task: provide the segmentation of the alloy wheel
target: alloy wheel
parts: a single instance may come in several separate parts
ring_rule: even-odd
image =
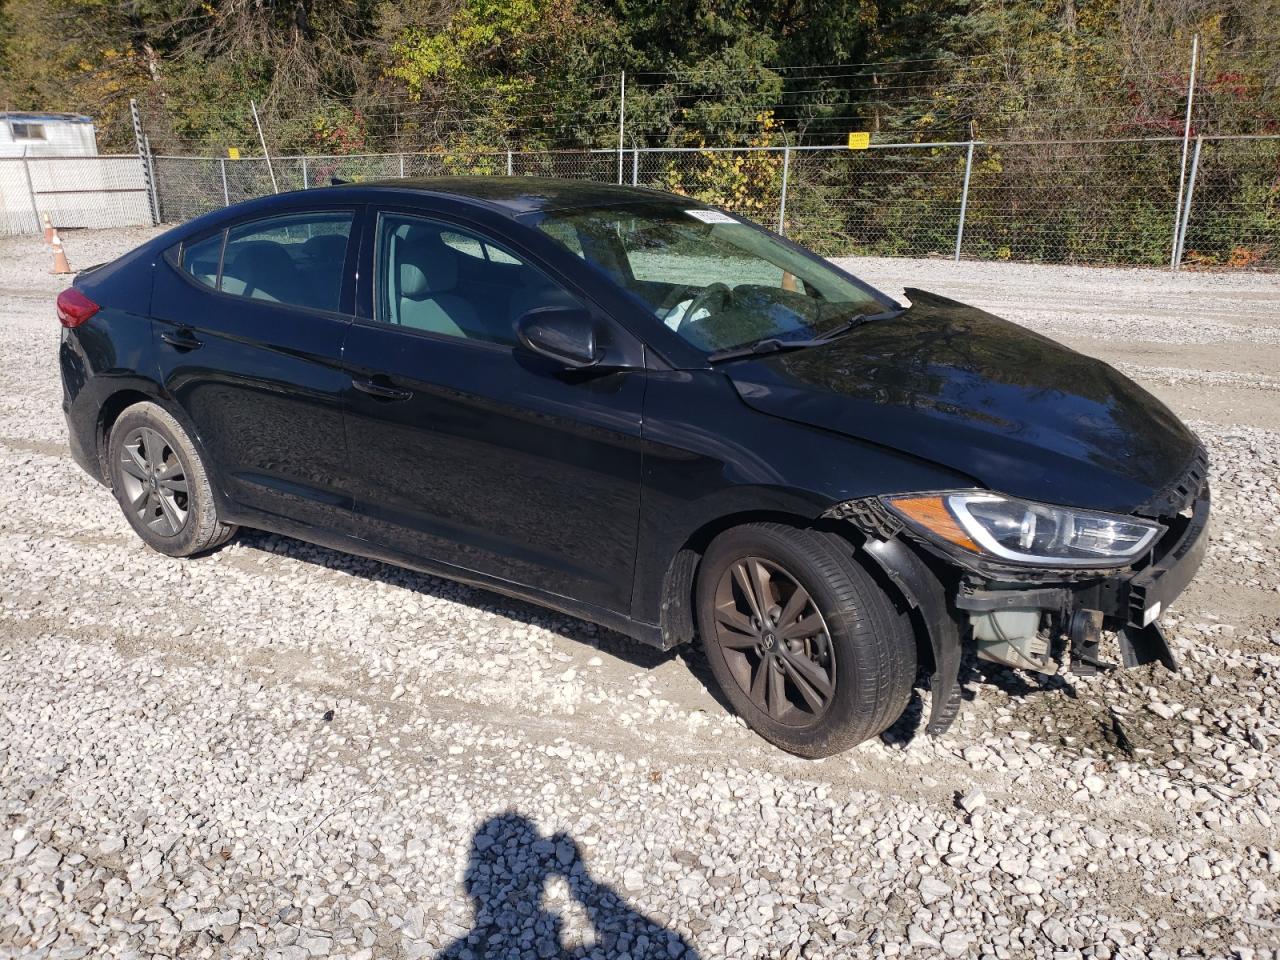
[[[122,483],[130,509],[150,529],[162,537],[176,536],[186,524],[188,513],[188,481],[182,464],[169,442],[155,428],[139,427],[128,433],[121,447],[120,462]]]
[[[775,562],[756,557],[748,557],[732,563],[721,576],[715,595],[716,641],[735,681],[755,706],[779,724],[808,726],[824,715],[834,699],[836,676],[834,651],[828,627],[810,594],[788,571]]]

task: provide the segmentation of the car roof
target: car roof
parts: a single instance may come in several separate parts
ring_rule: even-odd
[[[502,176],[429,177],[367,181],[356,184],[341,184],[345,189],[362,188],[423,193],[477,203],[511,216],[556,209],[606,206],[664,201],[678,202],[675,195],[651,189],[564,178]],[[704,206],[688,198],[677,198],[685,206]]]

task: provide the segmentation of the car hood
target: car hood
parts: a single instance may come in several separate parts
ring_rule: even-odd
[[[990,313],[909,287],[910,309],[896,317],[866,324],[826,345],[726,364],[724,370],[748,405],[762,412],[900,450],[970,476],[981,486],[1029,499],[1072,506],[1126,512],[1136,509],[1177,478],[1196,452],[1197,439],[1166,406],[1109,366]]]

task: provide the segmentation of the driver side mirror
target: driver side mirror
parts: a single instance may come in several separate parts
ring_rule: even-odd
[[[598,326],[587,311],[576,307],[546,306],[533,309],[521,316],[516,325],[516,331],[522,345],[531,351],[571,368],[592,367],[603,359],[604,351],[598,340]]]

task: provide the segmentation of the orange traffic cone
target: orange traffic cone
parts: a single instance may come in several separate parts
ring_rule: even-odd
[[[73,272],[69,264],[56,229],[53,229],[51,243],[54,261],[52,273],[56,275],[59,274],[69,274]]]
[[[45,212],[43,215],[43,220],[44,240],[47,246],[52,246],[54,232],[49,213]]]

